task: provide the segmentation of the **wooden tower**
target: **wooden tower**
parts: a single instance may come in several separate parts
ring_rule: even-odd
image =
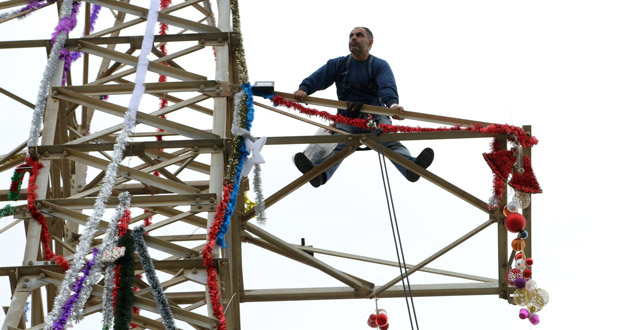
[[[232,0],[218,0],[214,6],[203,0],[174,1],[157,19],[170,26],[170,34],[156,33],[143,102],[155,103],[162,97],[170,104],[162,109],[141,107],[136,120],[140,123],[126,152],[108,208],[113,209],[118,202],[118,192],[127,191],[132,195],[132,224],[153,216],[147,243],[155,259],[155,268],[168,279],[162,282],[176,320],[196,329],[216,329],[218,322],[209,310],[206,273],[200,253],[205,243],[205,234],[220,201],[226,166],[226,155],[231,151],[233,96],[239,91],[238,56],[242,39],[231,18],[238,14]],[[83,59],[73,66],[66,85],[62,86],[62,64],[54,74],[47,102],[40,144],[27,150],[24,136],[4,143],[0,163],[0,170],[8,173],[23,162],[27,151],[44,165],[37,179],[37,207],[47,217],[54,253],[71,259],[99,189],[134,86],[133,79],[148,9],[145,1],[113,0],[86,0],[80,16],[89,19],[93,4],[103,8],[95,33],[85,32],[85,37],[68,39],[65,46],[70,51],[83,52]],[[400,297],[404,294],[398,278],[382,283],[371,283],[321,260],[322,255],[393,266],[395,262],[289,243],[250,221],[256,212],[243,210],[243,196],[241,192],[227,237],[228,247],[215,255],[223,304],[229,306],[226,312],[228,329],[240,329],[240,303],[248,302]],[[408,274],[423,270],[468,281],[460,284],[426,284],[413,286],[414,296],[495,295],[508,300],[511,292],[504,277],[512,259],[501,211],[489,211],[486,203],[430,171],[419,168],[387,150],[385,155],[488,215],[485,221],[448,245],[415,264],[407,264]],[[23,255],[22,264],[0,261],[0,275],[8,279],[11,294],[0,299],[5,313],[2,329],[27,329],[23,313],[28,300],[30,329],[41,329],[63,276],[60,267],[44,259],[40,243],[41,225],[31,217],[25,205],[27,183],[26,178],[18,202],[8,202],[8,189],[0,191],[0,200],[15,206],[14,221],[0,229],[0,235],[14,225],[24,226],[25,234],[14,247],[14,253]],[[342,287],[250,290],[244,286],[241,245],[243,241],[314,268],[343,283]],[[497,224],[497,278],[493,279],[425,267],[430,263],[483,230]],[[277,208],[279,202],[332,164],[354,153],[360,144],[377,150],[377,143],[365,136],[298,136],[267,138],[268,145],[345,141],[351,145],[335,158],[304,175],[298,177],[265,199],[266,208]],[[140,329],[163,329],[154,300],[146,283],[139,281],[134,306],[152,314],[134,315],[132,322]],[[43,50],[50,50],[51,44],[44,31],[37,40],[13,40],[3,35],[0,45],[3,59],[13,49],[37,50],[44,62]],[[389,134],[386,138],[402,140],[489,138],[489,134],[456,132]],[[0,86],[3,102],[24,112],[34,108],[34,102],[9,86]],[[470,125],[487,123],[407,112],[406,118],[451,125]],[[101,313],[101,285],[96,285],[85,309],[87,315]],[[309,97],[308,104],[332,108],[342,107],[342,102]],[[27,1],[3,1],[0,10],[9,11],[24,5]],[[29,12],[22,12],[3,19],[0,23],[9,24]],[[524,213],[531,240],[531,205]],[[58,5],[49,4],[40,10],[50,15]],[[164,54],[156,47],[164,42],[168,45],[169,54]],[[507,148],[507,135],[498,135],[502,147]],[[386,109],[365,106],[366,111],[380,113]],[[168,76],[168,82],[157,82],[156,75]],[[256,103],[262,107],[282,113],[284,111]],[[312,125],[321,124],[291,115]],[[109,218],[103,218],[101,235]],[[241,185],[245,190],[250,185],[245,181]],[[289,94],[277,93],[289,99]]]

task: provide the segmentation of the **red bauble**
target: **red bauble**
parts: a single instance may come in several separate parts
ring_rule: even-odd
[[[381,327],[380,326],[380,330],[387,330],[389,328],[389,324],[387,324]]]
[[[531,258],[527,258],[525,262],[526,262],[526,265],[531,266],[533,265],[533,259]]]
[[[515,260],[519,260],[523,258],[523,254],[521,253],[517,253],[515,256]]]
[[[371,314],[368,319],[367,322],[368,326],[372,328],[377,328],[378,326],[376,322],[376,314]]]
[[[525,218],[521,214],[517,213],[511,213],[506,217],[505,222],[505,226],[507,230],[514,233],[518,233],[520,232],[525,228],[526,222]]]
[[[526,278],[531,278],[532,274],[532,270],[530,269],[525,269],[523,272],[523,277]]]
[[[388,318],[386,314],[378,314],[376,320],[376,322],[379,327],[383,327],[388,324]]]

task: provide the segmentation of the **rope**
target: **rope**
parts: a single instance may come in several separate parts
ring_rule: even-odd
[[[401,280],[403,284],[403,291],[405,298],[408,313],[412,330],[419,329],[411,287],[408,276],[405,276],[406,270],[406,262],[398,225],[391,187],[386,165],[385,156],[383,152],[383,146],[381,140],[380,135],[376,134],[377,139],[376,140],[378,147],[378,156],[384,190],[388,209],[388,213],[392,230]],[[413,324],[414,319],[415,320],[415,329]],[[409,300],[412,302],[410,307]]]

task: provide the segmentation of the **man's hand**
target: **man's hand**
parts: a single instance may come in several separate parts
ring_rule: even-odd
[[[393,119],[398,120],[402,120],[405,118],[400,115],[403,115],[405,111],[404,107],[397,104],[392,104],[390,107],[390,108],[393,112],[397,112],[398,114],[392,116]]]
[[[301,89],[297,89],[299,90],[295,91],[293,95],[296,101],[297,100],[299,102],[304,102],[306,99],[308,95],[307,95],[306,91],[305,91]]]

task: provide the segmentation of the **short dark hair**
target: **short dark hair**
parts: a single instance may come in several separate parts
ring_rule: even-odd
[[[373,33],[372,32],[369,28],[365,27],[354,27],[357,28],[361,28],[365,30],[367,34],[368,39],[374,39]]]

